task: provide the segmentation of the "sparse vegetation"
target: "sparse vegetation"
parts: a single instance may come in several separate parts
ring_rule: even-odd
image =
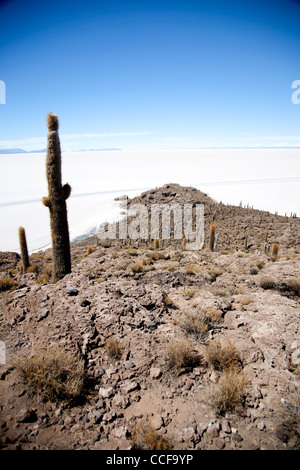
[[[15,283],[14,279],[13,279],[9,277],[5,276],[1,278],[0,279],[0,292],[2,292],[10,290],[16,287],[16,283]]]
[[[220,377],[217,383],[210,385],[206,391],[206,400],[208,404],[218,416],[224,416],[226,412],[234,412],[238,405],[243,405],[246,397],[247,385],[247,381],[242,372],[238,372],[234,369],[228,369]]]
[[[276,280],[269,276],[265,276],[261,278],[259,282],[260,287],[261,287],[266,290],[269,289],[275,289],[276,287]]]
[[[160,436],[149,424],[139,423],[134,428],[132,434],[132,438],[134,442],[134,450],[157,450],[162,451],[171,450],[173,447],[171,441],[164,436]]]
[[[295,443],[294,448],[298,450],[300,449],[300,389],[299,384],[288,396],[281,400],[281,404],[277,408],[273,416],[276,422],[276,433],[282,436],[282,434],[286,435],[287,441],[295,437]]]
[[[210,366],[215,370],[221,372],[232,369],[240,369],[241,365],[241,360],[240,356],[238,352],[229,340],[226,345],[222,345],[219,340],[214,340],[209,343],[206,347],[205,352],[205,358]]]
[[[166,361],[169,369],[184,369],[189,367],[193,367],[201,362],[199,355],[195,350],[191,342],[187,339],[173,339],[167,344],[166,349]]]
[[[16,361],[14,365],[17,370],[22,376],[25,382],[33,393],[41,396],[43,400],[48,400],[54,402],[65,401],[69,402],[77,399],[82,396],[85,378],[84,363],[71,353],[61,349],[47,349],[29,357],[23,356]]]
[[[111,360],[119,360],[121,357],[123,353],[123,349],[121,344],[118,339],[114,336],[112,336],[106,341],[105,346],[106,351],[108,356]]]

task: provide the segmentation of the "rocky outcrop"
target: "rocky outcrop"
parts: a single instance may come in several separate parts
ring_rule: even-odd
[[[296,448],[298,439],[278,426],[278,408],[299,384],[299,297],[297,291],[287,288],[300,277],[299,260],[296,248],[289,247],[275,260],[263,251],[228,250],[189,252],[174,244],[165,245],[156,251],[164,256],[150,256],[155,252],[148,246],[121,246],[117,243],[107,248],[96,246],[88,254],[83,243],[72,245],[72,272],[56,283],[37,283],[38,273],[14,274],[18,288],[1,294],[1,341],[5,343],[6,361],[0,365],[1,392],[1,446],[8,449],[132,449],[142,436],[136,432],[144,424],[157,436],[166,439],[172,449],[209,449],[274,450]],[[87,377],[87,391],[82,401],[69,406],[63,402],[55,403],[41,401],[38,396],[33,396],[14,365],[17,358],[51,348],[61,348],[83,361]],[[207,400],[207,391],[219,381],[219,373],[206,360],[206,347],[214,341],[226,346],[230,342],[237,349],[242,365],[242,373],[248,382],[246,402],[220,416]],[[175,340],[187,341],[197,360],[191,365],[171,369],[166,348]],[[140,195],[141,200],[174,200],[188,200],[194,192],[172,185]],[[200,319],[205,314],[215,315],[204,335],[200,337],[183,327],[182,317],[191,314]],[[107,345],[113,338],[121,349],[118,357],[110,356]],[[273,278],[274,283],[271,289],[262,288],[261,279],[265,277]],[[38,254],[38,267],[49,261],[49,252]],[[141,271],[135,272],[130,266],[146,260]],[[207,201],[218,212],[221,207],[212,201]]]

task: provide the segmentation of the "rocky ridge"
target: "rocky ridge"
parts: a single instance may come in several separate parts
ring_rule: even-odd
[[[205,247],[199,251],[184,250],[180,241],[161,243],[155,250],[151,243],[115,242],[100,245],[92,239],[72,245],[72,273],[57,283],[50,283],[47,274],[51,258],[51,250],[31,255],[32,272],[22,275],[17,272],[18,254],[1,253],[1,276],[8,276],[15,281],[15,289],[1,294],[0,338],[5,344],[6,362],[0,365],[1,405],[1,446],[5,449],[129,449],[146,446],[139,425],[147,425],[158,439],[165,439],[170,448],[192,450],[208,449],[275,450],[299,448],[299,434],[288,433],[278,420],[281,405],[299,385],[298,367],[300,352],[299,325],[299,219],[295,217],[282,217],[248,208],[230,206],[218,203],[196,189],[169,184],[161,188],[146,192],[128,203],[205,203],[205,223],[206,243],[210,224],[214,222],[219,235],[217,251],[211,252]],[[88,386],[84,398],[71,406],[63,402],[42,401],[38,396],[33,396],[14,365],[17,357],[34,355],[43,350],[58,347],[70,352],[84,362]],[[216,341],[225,346],[230,342],[238,352],[242,373],[247,380],[246,398],[233,409],[219,415],[208,400],[208,391],[219,384],[221,374],[207,360],[207,347]],[[169,367],[167,347],[175,341],[187,343],[197,358],[197,362],[176,368]],[[202,336],[193,334],[184,327],[183,318],[190,315],[202,318],[204,312],[213,312],[218,321],[211,322]],[[120,346],[120,355],[114,359],[108,354],[107,343],[112,337]],[[265,250],[266,230],[268,243],[279,242],[279,254],[275,257]],[[268,289],[261,281],[266,278],[273,281]]]

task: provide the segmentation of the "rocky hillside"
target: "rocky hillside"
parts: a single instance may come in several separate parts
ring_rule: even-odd
[[[5,364],[0,364],[1,416],[0,442],[3,449],[165,449],[268,450],[300,449],[299,382],[300,343],[299,329],[300,253],[300,218],[284,217],[252,209],[219,204],[197,189],[168,184],[130,200],[128,204],[205,203],[205,247],[199,251],[185,250],[181,241],[147,242],[140,243],[113,241],[101,243],[91,239],[72,245],[72,273],[57,283],[50,283],[51,249],[31,255],[29,273],[19,274],[17,253],[0,253],[1,297],[0,338],[5,346]],[[216,227],[218,242],[215,252],[207,249],[209,227],[213,222]],[[269,250],[275,242],[280,246],[277,254]]]

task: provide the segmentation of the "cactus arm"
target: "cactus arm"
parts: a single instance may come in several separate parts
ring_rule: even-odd
[[[67,182],[62,188],[64,198],[66,201],[69,197],[71,193],[71,187]]]

